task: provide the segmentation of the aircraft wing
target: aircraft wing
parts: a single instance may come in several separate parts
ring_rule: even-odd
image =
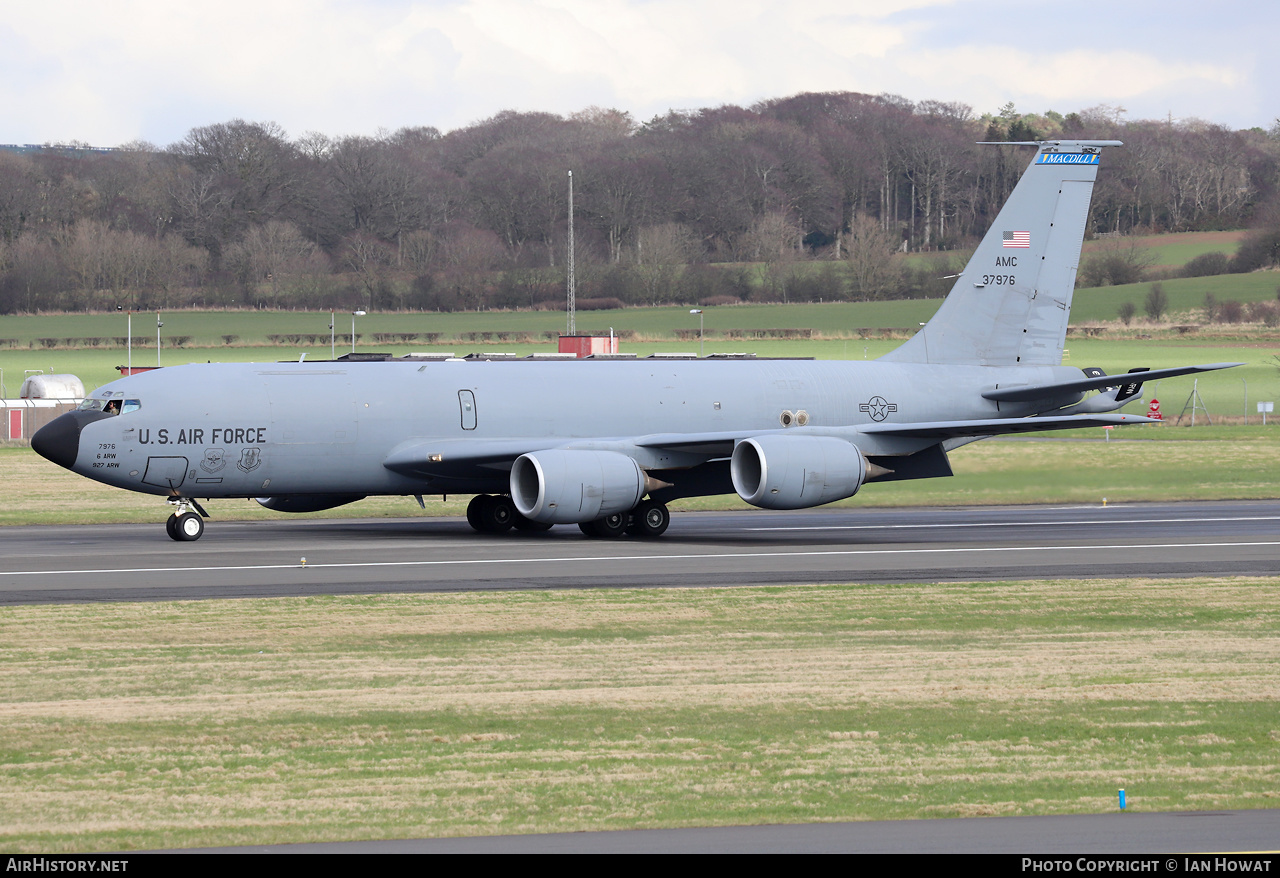
[[[522,454],[562,446],[565,440],[548,437],[540,439],[524,438],[498,439],[460,439],[444,440],[432,439],[412,440],[395,447],[382,463],[386,468],[399,473],[416,477],[468,478],[477,476],[476,470],[509,470],[513,461]]]
[[[1144,416],[1117,414],[1100,414],[998,419],[983,419],[897,424],[873,424],[859,428],[859,432],[901,437],[944,439],[958,437],[987,436],[1079,428],[1110,426],[1160,422]]]
[[[975,437],[1057,430],[1160,422],[1144,416],[1120,414],[1097,414],[995,419],[980,419],[899,424],[881,423],[858,427],[806,429],[802,428],[691,434],[654,434],[634,440],[635,446],[724,457],[730,456],[737,441],[770,433],[802,435],[839,435],[851,439],[859,433],[907,438],[942,439],[957,437]]]
[[[653,434],[637,438],[634,443],[637,447],[661,449],[674,452],[684,452],[721,457],[731,456],[736,442],[745,438],[771,432],[782,432],[774,430],[744,431],[740,430],[689,434],[673,433]]]
[[[691,457],[673,465],[689,466],[711,458],[728,458],[737,442],[769,433],[823,435],[838,435],[856,443],[858,433],[892,437],[941,440],[958,437],[978,437],[1068,429],[1157,422],[1144,416],[1117,414],[1098,414],[994,419],[982,419],[894,424],[886,423],[841,428],[749,430],[685,433],[667,433],[609,439],[578,439],[562,437],[490,439],[414,440],[395,448],[384,461],[386,468],[409,476],[450,479],[501,476],[521,454],[552,449],[594,448],[621,451],[640,449]]]
[[[1053,384],[1010,386],[982,392],[983,398],[999,402],[1023,402],[1050,398],[1125,384],[1136,380],[1139,384],[1155,380],[1234,367],[1244,363],[1216,363],[1155,370],[1144,370],[1109,376],[1103,375]]]
[[[607,449],[627,453],[639,448],[661,453],[660,459],[677,466],[690,466],[710,458],[731,456],[736,441],[776,430],[652,434],[640,437],[592,438],[540,437],[492,439],[411,440],[393,449],[382,463],[388,469],[408,476],[446,479],[492,477],[510,469],[514,461],[523,454],[554,449]],[[683,458],[678,462],[670,458],[673,454]]]

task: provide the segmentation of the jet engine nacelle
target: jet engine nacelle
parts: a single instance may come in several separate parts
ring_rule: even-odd
[[[544,523],[581,523],[632,510],[646,493],[646,475],[635,460],[623,454],[607,451],[568,449],[528,453],[517,458],[511,470],[510,483],[511,496],[518,511],[527,518]]]
[[[774,509],[792,509],[812,507],[853,496],[867,477],[867,463],[858,448],[849,442],[833,437],[768,435],[742,440],[734,449],[731,460],[731,477],[735,490],[747,502],[759,507]]]

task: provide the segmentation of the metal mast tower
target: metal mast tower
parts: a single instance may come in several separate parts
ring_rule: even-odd
[[[574,336],[576,331],[575,309],[576,305],[574,241],[574,215],[572,170],[568,174],[568,231],[567,254],[567,335]]]

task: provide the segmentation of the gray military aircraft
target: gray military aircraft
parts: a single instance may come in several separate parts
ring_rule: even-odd
[[[1147,422],[1148,417],[1110,413],[1138,397],[1142,382],[1236,365],[1225,363],[1107,375],[1060,365],[1076,274],[1101,149],[1116,141],[1037,141],[1036,155],[937,313],[912,339],[877,361],[663,359],[534,361],[396,359],[258,364],[194,364],[153,371],[111,382],[33,436],[33,449],[63,467],[112,486],[165,496],[173,508],[166,527],[173,540],[198,540],[207,516],[198,498],[255,498],[267,508],[295,512],[323,510],[375,495],[475,494],[467,518],[476,531],[536,530],[573,522],[591,537],[660,536],[669,524],[668,502],[679,497],[735,493],[753,505],[777,510],[813,507],[855,495],[866,482],[950,476],[949,450],[992,435]]]

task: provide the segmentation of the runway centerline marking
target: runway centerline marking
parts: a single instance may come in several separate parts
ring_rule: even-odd
[[[96,575],[130,573],[188,573],[294,569],[298,570],[319,569],[413,567],[550,563],[566,563],[677,560],[685,561],[783,557],[815,557],[942,554],[962,554],[1006,552],[1127,550],[1159,548],[1175,549],[1280,546],[1280,541],[1252,541],[1248,542],[1185,543],[1164,543],[1092,545],[930,548],[913,548],[771,552],[557,557],[553,558],[453,559],[406,561],[355,562],[193,567],[119,568],[31,571],[0,571],[1,576],[73,575]]]
[[[996,527],[1040,527],[1090,525],[1116,525],[1268,521],[1280,521],[1280,516],[1234,517],[1095,520],[1059,521],[1003,521],[915,524],[819,525],[805,525],[743,528],[748,531],[759,532],[839,530],[917,529]]]

